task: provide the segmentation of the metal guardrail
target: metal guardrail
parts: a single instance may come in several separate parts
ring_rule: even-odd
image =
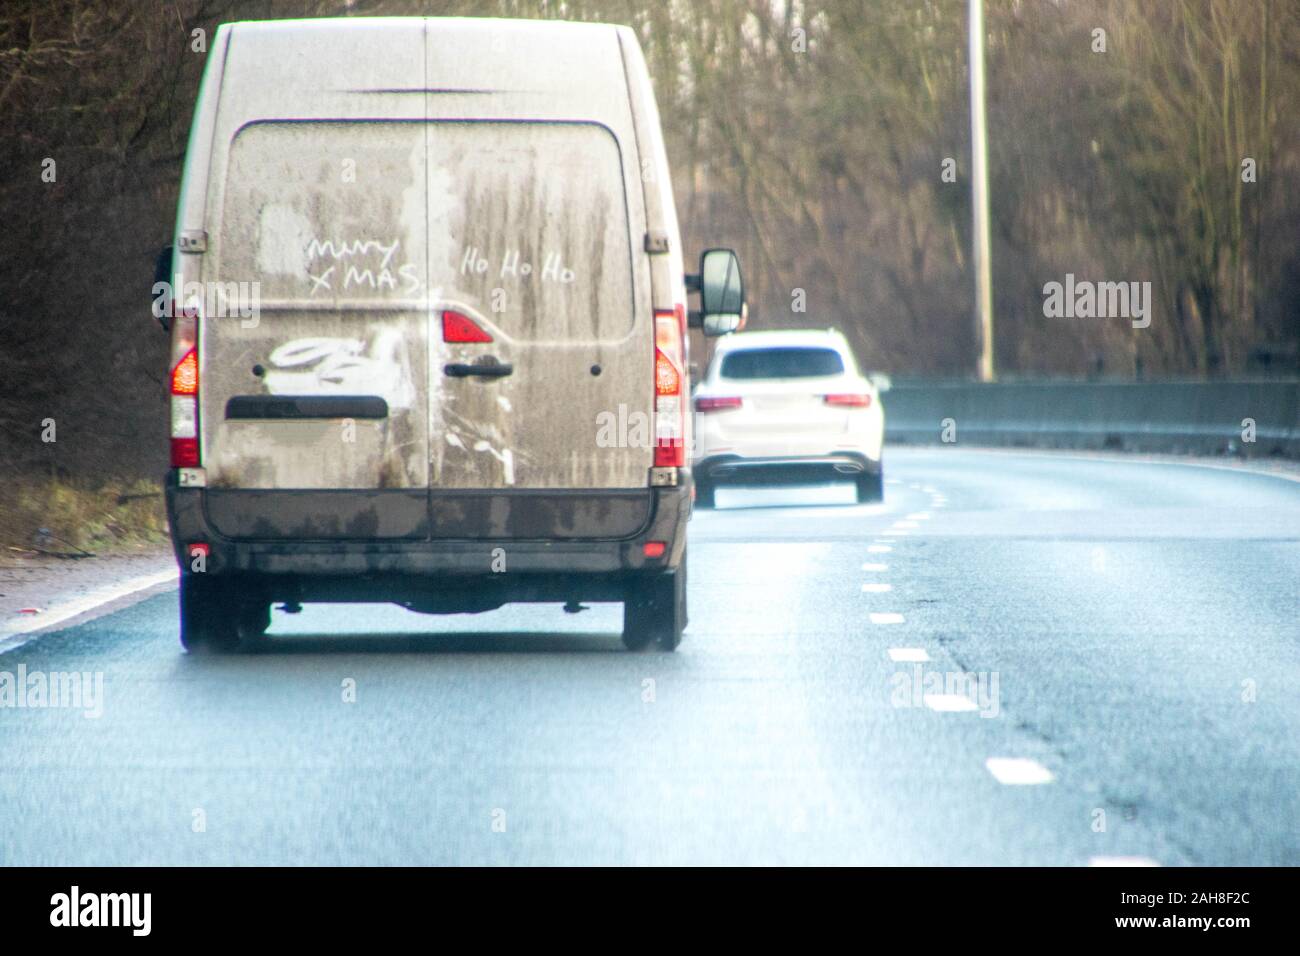
[[[1300,381],[1218,381],[1153,383],[1029,382],[986,384],[963,382],[897,384],[883,396],[887,440],[897,443],[939,444],[950,441],[980,445],[1148,451],[1300,458]]]

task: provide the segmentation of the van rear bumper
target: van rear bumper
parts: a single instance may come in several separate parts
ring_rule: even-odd
[[[466,583],[473,579],[524,585],[526,575],[539,587],[547,576],[585,575],[617,577],[677,568],[683,557],[691,501],[688,471],[681,474],[686,480],[678,486],[648,489],[652,502],[647,520],[632,536],[612,539],[385,539],[308,539],[302,540],[231,538],[220,534],[209,519],[205,488],[179,488],[174,470],[165,481],[166,503],[174,552],[183,573],[191,572],[190,545],[207,544],[206,573],[223,577],[328,579],[373,577],[376,593],[399,579],[449,578]],[[644,544],[659,540],[666,546],[660,558],[646,557]],[[350,590],[337,580],[332,583],[341,594]],[[347,492],[329,491],[324,494],[333,497]],[[373,590],[361,581],[361,591]]]

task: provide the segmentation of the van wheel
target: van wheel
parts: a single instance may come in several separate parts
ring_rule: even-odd
[[[191,653],[227,653],[237,650],[241,644],[237,620],[231,615],[228,589],[215,582],[192,575],[183,575],[180,584],[180,640],[183,647]]]
[[[682,563],[675,572],[667,572],[632,585],[624,603],[624,619],[623,642],[629,650],[642,650],[654,642],[666,651],[673,651],[679,646],[687,623],[686,600],[686,565],[684,557]]]
[[[883,501],[883,472],[873,474],[863,473],[856,480],[856,500],[860,503]]]
[[[239,607],[237,623],[239,644],[242,649],[251,650],[261,643],[270,625],[271,617],[271,605],[269,601],[254,598],[243,601]]]
[[[710,482],[697,479],[695,483],[695,493],[694,506],[699,509],[711,509],[715,508],[715,485]]]

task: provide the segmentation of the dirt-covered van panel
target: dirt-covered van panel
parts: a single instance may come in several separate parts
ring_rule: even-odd
[[[430,426],[431,485],[435,488],[645,488],[652,455],[647,444],[598,441],[602,415],[648,418],[652,393],[648,282],[644,274],[638,291],[629,199],[640,203],[639,184],[629,178],[619,140],[606,128],[594,123],[480,122],[432,122],[429,127],[430,279],[439,307],[470,317],[492,341],[444,342],[442,334],[431,335]],[[509,374],[493,377],[439,375],[447,366],[492,362],[510,367]]]
[[[425,137],[422,123],[324,123],[268,122],[245,126],[231,145],[222,204],[204,267],[220,283],[256,282],[262,304],[257,320],[215,317],[204,322],[200,353],[203,366],[202,421],[209,486],[252,489],[363,488],[425,488],[428,481],[426,187]],[[388,415],[378,419],[263,420],[227,418],[229,400],[261,396],[332,396],[382,399]]]
[[[641,199],[616,136],[600,124],[541,122],[267,122],[241,129],[229,152],[222,208],[204,268],[215,282],[258,284],[263,305],[258,320],[214,318],[204,326],[201,423],[210,486],[232,488],[645,488],[653,455],[648,441],[628,441],[644,427],[602,442],[602,422],[609,417],[641,426],[650,420],[653,364],[647,275],[634,250],[631,201]],[[384,400],[389,415],[378,421],[231,420],[224,414],[231,398],[329,395]],[[476,341],[444,341],[443,317],[450,311],[475,323],[484,334]],[[452,376],[448,368],[488,362],[509,374]]]
[[[209,489],[204,496],[203,508],[206,520],[217,533],[232,540],[329,540],[333,541],[424,540],[429,536],[427,492],[415,490],[371,491],[260,491]]]

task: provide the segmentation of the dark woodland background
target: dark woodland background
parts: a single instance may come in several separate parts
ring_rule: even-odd
[[[901,377],[968,377],[975,361],[970,235],[966,5],[964,0],[737,0],[424,2],[393,0],[4,0],[0,5],[0,489],[24,482],[157,478],[165,468],[165,338],[149,315],[154,254],[170,237],[189,122],[206,53],[192,51],[193,30],[203,29],[209,46],[221,21],[325,15],[456,14],[604,20],[634,25],[649,57],[668,139],[689,256],[706,244],[734,245],[742,257],[751,298],[751,327],[839,326],[851,337],[865,366]],[[1002,377],[1148,378],[1292,375],[1300,361],[1300,0],[986,0],[990,153],[997,359]],[[1041,287],[1070,273],[1095,280],[1153,281],[1154,317],[1150,329],[1136,330],[1125,320],[1044,319]],[[57,442],[41,442],[41,422],[57,422]],[[44,159],[56,160],[56,182],[41,181]],[[1241,181],[1245,159],[1254,160],[1256,182]],[[940,176],[947,158],[955,160],[956,182]],[[1096,29],[1105,30],[1106,52],[1094,52]],[[806,312],[793,311],[798,289],[806,296]]]

